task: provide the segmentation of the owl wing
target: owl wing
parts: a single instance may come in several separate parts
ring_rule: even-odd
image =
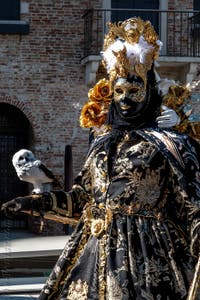
[[[35,162],[35,165],[36,163],[38,167],[40,171],[42,171],[49,179],[54,185],[60,188],[62,188],[62,186],[60,182],[59,181],[49,169],[43,164],[39,161]]]
[[[50,179],[55,180],[55,176],[54,175],[45,165],[41,163],[38,167],[39,167],[40,170],[44,172],[46,176]]]

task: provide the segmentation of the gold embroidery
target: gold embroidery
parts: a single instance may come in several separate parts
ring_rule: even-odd
[[[107,235],[107,231],[110,224],[112,220],[113,214],[111,210],[104,205],[106,204],[101,203],[98,205],[92,205],[90,204],[86,206],[84,212],[83,211],[83,216],[85,224],[85,229],[86,227],[88,231],[88,235],[90,233],[94,236],[98,237],[102,235],[99,241],[99,268],[98,272],[99,288],[99,300],[104,300],[105,298],[106,283],[105,278],[106,255]]]
[[[123,298],[122,291],[122,290],[119,285],[116,278],[115,278],[111,272],[110,270],[107,276],[106,285],[107,292],[106,295],[109,300],[121,299]]]
[[[137,199],[142,199],[142,202],[145,204],[152,204],[156,201],[157,201],[160,195],[159,176],[157,175],[155,171],[151,171],[147,169],[146,176],[142,179],[141,179],[139,184],[136,189],[136,195]]]
[[[72,281],[71,286],[70,284],[68,294],[66,299],[69,300],[87,300],[88,289],[88,285],[86,281],[81,281],[81,279],[78,279],[78,281]]]
[[[107,238],[107,234],[104,234],[102,238],[100,239],[99,244],[99,268],[98,272],[99,286],[99,300],[104,300],[105,298],[106,285],[105,276],[106,257],[106,250]]]
[[[85,226],[83,226],[81,239],[79,243],[75,253],[73,257],[68,258],[66,259],[70,261],[70,264],[65,270],[62,276],[62,278],[64,279],[60,280],[59,284],[62,285],[67,281],[69,276],[70,276],[70,272],[71,270],[74,266],[78,260],[83,251],[84,248],[87,243],[88,237],[89,236],[87,231],[87,227]]]
[[[99,206],[95,205],[96,204],[92,205],[91,204],[87,205],[86,206],[83,213],[83,217],[88,234],[90,233],[95,236],[98,237],[99,237],[101,233],[106,232],[112,220],[112,216],[113,216],[111,209],[107,208],[106,207],[103,203],[100,203]]]

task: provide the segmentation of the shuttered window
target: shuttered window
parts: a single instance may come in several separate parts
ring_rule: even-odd
[[[20,1],[18,0],[0,0],[0,20],[19,20],[20,16]]]

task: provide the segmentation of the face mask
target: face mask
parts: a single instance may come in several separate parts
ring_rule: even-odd
[[[146,90],[143,82],[141,81],[136,81],[130,82],[125,79],[121,78],[119,79],[118,79],[114,86],[114,100],[116,108],[120,116],[125,119],[127,118],[131,118],[136,116],[142,111],[145,106],[146,102]]]

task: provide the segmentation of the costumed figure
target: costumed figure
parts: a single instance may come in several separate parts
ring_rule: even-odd
[[[200,248],[199,234],[200,230],[200,184],[199,162],[197,158],[199,144],[186,134],[170,129],[159,128],[156,120],[160,113],[162,102],[154,71],[154,62],[158,56],[161,44],[150,22],[135,17],[116,24],[110,23],[108,33],[105,38],[102,54],[103,62],[109,77],[102,79],[89,91],[89,100],[82,109],[80,120],[82,127],[93,127],[93,136],[86,161],[70,192],[56,191],[41,195],[42,202],[30,196],[13,199],[2,207],[9,212],[32,208],[36,210],[54,211],[64,216],[73,217],[74,213],[80,213],[80,219],[76,227],[41,292],[39,299],[57,299],[62,300],[67,299],[148,300],[164,300],[187,299],[193,278],[192,300],[198,300],[198,289],[199,279],[195,272]]]

